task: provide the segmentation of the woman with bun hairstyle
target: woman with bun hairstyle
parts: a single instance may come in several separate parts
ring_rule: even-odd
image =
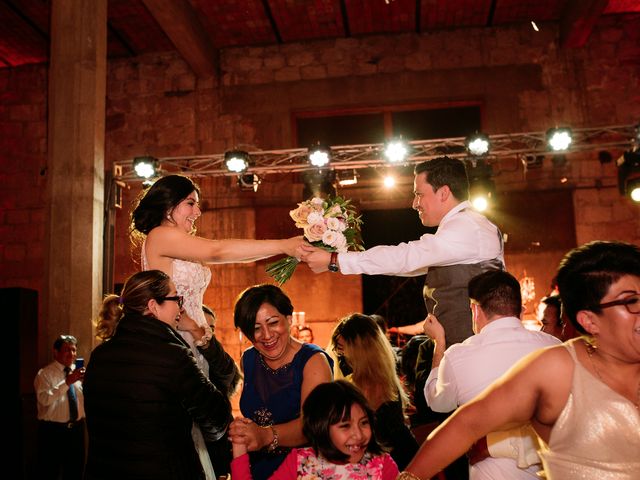
[[[84,384],[85,406],[89,439],[88,459],[85,480],[128,478],[156,480],[205,479],[205,474],[191,435],[192,424],[196,423],[207,440],[215,441],[223,435],[231,419],[231,407],[228,398],[209,381],[197,364],[189,346],[176,331],[181,311],[182,300],[169,276],[157,269],[136,273],[126,281],[121,296],[108,295],[103,302],[103,313],[111,325],[118,325],[109,339],[95,348],[86,369]]]

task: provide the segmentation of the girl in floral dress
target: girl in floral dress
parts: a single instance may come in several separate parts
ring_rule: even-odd
[[[352,384],[342,379],[334,382],[319,384],[307,397],[302,407],[303,432],[310,441],[311,447],[292,449],[285,460],[270,478],[271,480],[314,479],[347,480],[394,480],[398,473],[398,468],[389,454],[384,452],[375,437],[373,430],[374,415],[362,393]],[[235,442],[232,437],[234,458],[231,465],[232,477],[235,480],[251,480],[251,476],[248,457],[244,443]]]

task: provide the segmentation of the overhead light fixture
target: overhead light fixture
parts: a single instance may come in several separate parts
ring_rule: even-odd
[[[474,209],[478,211],[483,212],[490,208],[495,195],[495,184],[492,179],[492,167],[485,160],[478,160],[467,165],[467,169],[469,180],[469,185],[470,201]]]
[[[354,169],[352,170],[343,170],[337,171],[336,177],[337,181],[340,186],[349,186],[357,184],[358,180],[358,176],[356,170]]]
[[[238,185],[242,191],[247,191],[251,190],[257,192],[258,188],[261,183],[260,177],[256,174],[252,173],[242,174],[238,176]]]
[[[390,174],[389,174],[384,177],[383,182],[384,187],[388,189],[393,188],[396,184],[396,180],[394,176]]]
[[[405,161],[408,155],[409,151],[407,144],[401,139],[394,139],[387,142],[384,152],[385,157],[388,163],[401,163]]]
[[[309,161],[312,166],[319,168],[326,166],[330,161],[330,149],[319,143],[308,149],[309,153]]]
[[[536,22],[532,20],[531,23],[531,25],[534,31],[539,32],[539,28],[536,23]]]
[[[640,151],[627,151],[617,160],[618,172],[618,185],[620,194],[629,196],[634,202],[640,202]]]
[[[241,173],[247,170],[249,166],[249,156],[248,152],[239,150],[225,152],[224,157],[225,163],[228,170],[235,173]]]
[[[554,151],[566,151],[572,143],[572,136],[571,129],[567,128],[551,128],[546,132],[547,141],[549,148]]]
[[[639,178],[627,182],[627,189],[629,193],[629,197],[636,203],[640,203],[640,178]]]
[[[489,138],[486,134],[480,133],[476,133],[469,136],[465,139],[465,145],[469,153],[475,156],[481,156],[487,154],[489,151],[490,145]]]
[[[140,157],[135,157],[133,161],[133,167],[138,177],[146,179],[153,177],[157,174],[158,166],[158,161],[155,157],[149,156],[144,156]]]
[[[541,168],[543,164],[544,159],[544,155],[525,155],[521,160],[526,169],[534,169]]]

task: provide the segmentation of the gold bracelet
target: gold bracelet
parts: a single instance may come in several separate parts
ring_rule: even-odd
[[[396,480],[421,480],[421,478],[414,474],[408,471],[403,471],[399,473],[399,474],[396,478]]]
[[[271,425],[267,428],[270,428],[273,434],[273,438],[269,445],[267,446],[267,450],[269,453],[273,453],[278,448],[279,444],[279,439],[278,434],[276,430],[273,425]]]

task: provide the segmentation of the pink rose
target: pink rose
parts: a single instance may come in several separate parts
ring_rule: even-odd
[[[297,228],[304,228],[307,223],[307,218],[310,213],[316,210],[307,202],[303,202],[305,203],[301,203],[297,209],[290,211],[290,216],[295,221]]]
[[[323,239],[323,236],[328,227],[323,223],[315,223],[315,224],[304,226],[304,236],[309,242],[313,242],[318,241]]]

